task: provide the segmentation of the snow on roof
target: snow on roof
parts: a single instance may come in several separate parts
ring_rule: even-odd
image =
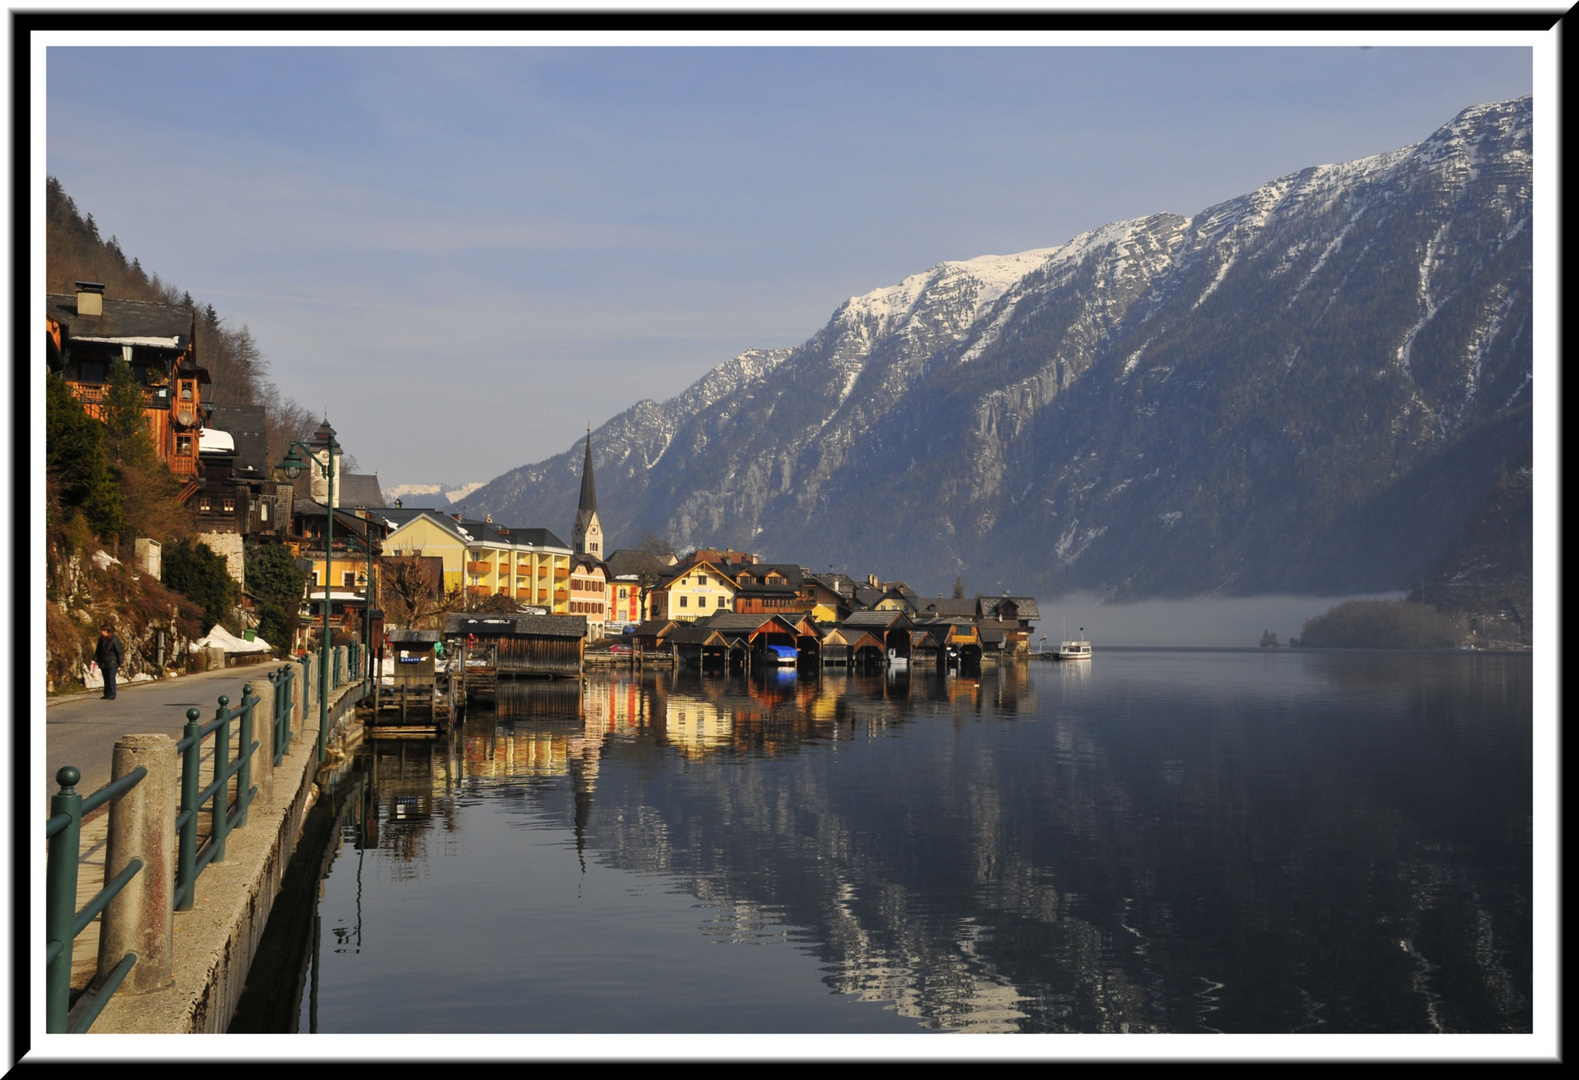
[[[199,433],[199,452],[235,451],[235,442],[233,436],[227,431],[205,428]]]

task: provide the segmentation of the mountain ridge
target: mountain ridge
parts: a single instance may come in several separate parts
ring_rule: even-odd
[[[668,536],[680,547],[721,543],[821,565],[868,567],[940,588],[960,573],[980,584],[1051,591],[1093,587],[1114,597],[1376,587],[1342,524],[1455,443],[1531,398],[1529,98],[1468,108],[1421,143],[1354,161],[1304,168],[1192,216],[1163,212],[1091,229],[1058,246],[946,262],[848,300],[800,347],[742,352],[664,403],[640,401],[592,434],[604,525],[618,546],[644,534]],[[499,518],[549,523],[572,515],[580,459],[576,450],[504,473],[466,500]],[[1388,560],[1385,588],[1401,588],[1454,539],[1437,519],[1427,529],[1385,528],[1371,542],[1412,554]],[[1483,498],[1500,459],[1462,482],[1462,516]],[[1507,457],[1529,425],[1527,410],[1492,447]]]

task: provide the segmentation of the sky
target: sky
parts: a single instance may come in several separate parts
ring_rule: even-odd
[[[45,169],[128,255],[254,334],[284,395],[329,418],[349,454],[384,485],[479,482],[552,455],[642,398],[665,400],[741,350],[796,346],[817,331],[843,301],[948,260],[1054,246],[1091,227],[1163,211],[1191,214],[1309,165],[1354,159],[1422,140],[1465,107],[1533,92],[1532,49],[1493,34],[1429,36],[1441,46],[1357,45],[1355,37],[1313,47],[1076,45],[1077,35],[1019,34],[982,46],[949,44],[960,36],[905,38],[917,45],[813,47],[580,47],[543,35],[448,47],[345,45],[341,36],[258,47],[105,46],[62,33],[45,51]]]

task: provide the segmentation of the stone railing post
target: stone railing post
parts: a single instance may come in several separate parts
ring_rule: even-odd
[[[110,804],[105,867],[106,882],[122,871],[133,858],[142,859],[143,866],[106,908],[101,923],[98,969],[101,974],[111,971],[129,951],[139,957],[119,990],[136,994],[166,989],[172,982],[173,921],[177,834],[174,826],[179,798],[177,761],[174,741],[165,734],[127,734],[114,743],[111,780],[119,779],[142,765],[148,770],[143,780]]]
[[[276,690],[275,682],[265,679],[251,685],[253,694],[257,699],[252,712],[252,736],[259,746],[253,756],[251,768],[251,779],[258,789],[258,798],[263,805],[271,802],[273,793],[274,767],[274,725],[273,721]]]

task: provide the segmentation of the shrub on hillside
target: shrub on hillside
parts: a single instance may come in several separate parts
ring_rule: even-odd
[[[1324,614],[1306,622],[1299,639],[1301,647],[1354,648],[1455,648],[1464,641],[1468,632],[1467,622],[1461,614],[1443,613],[1431,605],[1403,600],[1379,601],[1350,600],[1338,605]]]
[[[183,538],[164,550],[162,557],[162,578],[165,586],[202,606],[204,610],[203,633],[207,634],[215,624],[223,622],[239,600],[239,585],[228,573],[225,559],[211,550],[206,544]]]

